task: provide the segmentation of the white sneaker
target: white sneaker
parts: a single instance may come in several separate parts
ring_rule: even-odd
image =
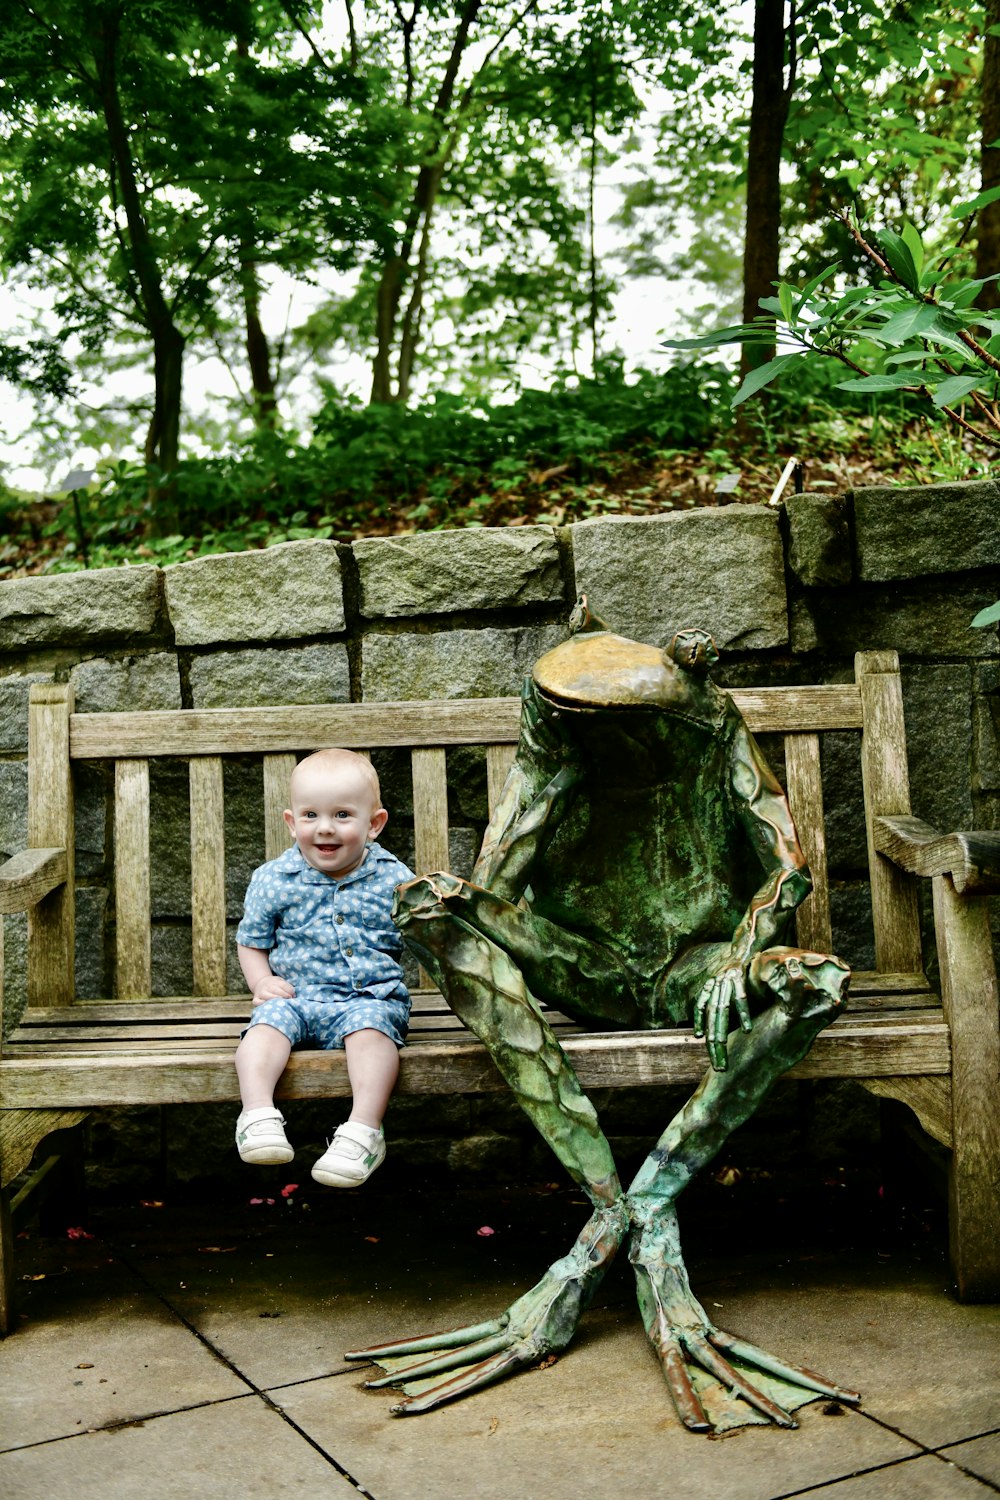
[[[384,1160],[386,1151],[383,1132],[356,1122],[348,1121],[337,1129],[325,1152],[312,1167],[312,1177],[326,1186],[348,1188],[363,1184]]]
[[[283,1115],[273,1106],[241,1112],[236,1127],[236,1143],[240,1157],[244,1162],[261,1165],[271,1165],[289,1163],[293,1158],[294,1152],[285,1135]]]

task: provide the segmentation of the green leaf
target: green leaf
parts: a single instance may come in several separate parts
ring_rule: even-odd
[[[982,208],[1000,199],[1000,185],[983,191],[971,199],[956,204],[951,210],[951,217],[962,218],[978,212]]]
[[[929,304],[922,303],[909,306],[894,314],[877,334],[881,342],[897,347],[905,343],[908,339],[920,336],[935,325],[938,315],[937,308]]]
[[[791,287],[785,283],[781,283],[778,288],[778,296],[781,312],[786,322],[790,324],[794,321],[793,304],[793,295]]]
[[[799,315],[813,293],[818,287],[839,265],[839,261],[835,261],[811,279],[802,290],[794,307],[795,317]]]
[[[718,347],[725,344],[737,343],[750,344],[758,343],[771,344],[774,340],[774,326],[769,322],[757,324],[749,324],[735,325],[689,339],[669,339],[662,342],[660,347],[679,349],[697,349]]]
[[[835,388],[841,390],[876,392],[883,392],[913,387],[915,383],[912,376],[900,373],[895,374],[875,374],[838,382]]]
[[[915,293],[919,291],[919,277],[910,248],[900,235],[890,230],[883,230],[876,235],[876,239],[892,272],[907,289]]]
[[[950,405],[959,400],[984,383],[981,376],[956,375],[947,378],[938,385],[933,394],[933,404],[938,407]]]
[[[792,362],[802,357],[796,352],[778,356],[748,373],[731,404],[734,408],[769,384]]]
[[[971,622],[972,626],[979,628],[991,625],[1000,622],[1000,600],[978,612]]]
[[[904,225],[901,232],[901,238],[909,250],[917,273],[918,283],[923,268],[925,256],[924,249],[919,233],[908,220]]]

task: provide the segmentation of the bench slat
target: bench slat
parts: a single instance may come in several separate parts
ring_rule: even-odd
[[[412,751],[412,773],[414,816],[415,865],[418,873],[449,870],[448,815],[446,753],[442,748],[420,748]]]
[[[88,759],[240,753],[268,753],[321,748],[330,744],[353,748],[463,744],[517,743],[521,700],[512,697],[380,704],[347,704],[228,710],[172,710],[137,713],[75,714],[70,717],[70,752],[73,759]],[[753,733],[815,731],[862,728],[861,699],[855,684],[736,689],[732,694]]]
[[[146,759],[117,762],[115,780],[115,885],[116,907],[116,991],[122,999],[149,995],[151,984],[150,875],[149,844],[149,768]]]
[[[190,784],[192,899],[192,947],[194,992],[206,996],[218,994],[226,989],[226,917],[223,770],[221,757],[191,759],[189,768]]]
[[[354,749],[517,742],[521,702],[514,698],[481,699],[252,708],[236,710],[174,710],[136,713],[76,714],[70,718],[70,752],[73,759],[114,759],[134,757],[290,752],[336,746]]]
[[[491,818],[515,755],[516,749],[515,745],[496,744],[486,746],[488,812]]]
[[[917,970],[922,963],[916,878],[906,874],[877,851],[875,818],[885,815],[910,814],[910,805],[905,730],[898,658],[895,652],[868,652],[856,656],[856,670],[864,711],[865,729],[861,748],[862,770],[877,967],[886,970]]]
[[[68,755],[73,690],[68,684],[34,683],[29,690],[29,720],[27,836],[29,848],[74,848],[74,795]],[[28,922],[28,999],[31,1004],[44,996],[70,1003],[74,994],[75,877],[73,860],[70,854],[65,882],[47,896],[30,912]]]
[[[94,1107],[162,1103],[230,1101],[238,1097],[231,1047],[217,1052],[103,1054],[99,1069],[89,1057],[11,1056],[4,1061],[4,1094],[6,1107]],[[849,1078],[946,1075],[950,1065],[949,1033],[944,1023],[852,1027],[839,1022],[819,1035],[806,1058],[784,1076],[791,1078]],[[706,1067],[704,1042],[689,1031],[566,1036],[562,1044],[585,1088],[688,1083],[703,1077]],[[507,1089],[484,1047],[476,1041],[457,1038],[453,1041],[419,1042],[404,1050],[398,1092],[402,1093],[482,1093]],[[342,1053],[294,1052],[276,1093],[279,1098],[336,1098],[351,1092]]]
[[[249,995],[243,994],[206,998],[170,997],[132,1001],[80,1000],[71,1006],[34,1006],[25,1010],[14,1036],[27,1036],[36,1026],[61,1025],[77,1028],[93,1024],[138,1024],[153,1025],[173,1021],[244,1021],[249,1013]],[[924,975],[882,975],[860,971],[852,977],[847,1020],[859,1011],[890,1011],[900,1009],[925,1009],[939,1007],[938,996],[932,992]],[[414,989],[411,993],[412,1012],[411,1025],[421,1015],[450,1015],[449,1009],[438,991]],[[550,1017],[560,1013],[543,1008]]]
[[[289,783],[296,764],[295,754],[266,754],[263,759],[265,859],[270,862],[288,849],[294,841],[283,817],[284,810],[289,806]]]
[[[797,945],[806,950],[827,954],[832,952],[832,934],[830,913],[819,738],[817,733],[787,735],[784,740],[787,793],[792,814],[813,880],[813,890],[796,912]]]

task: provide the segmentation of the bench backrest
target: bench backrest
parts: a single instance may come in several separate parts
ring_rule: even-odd
[[[196,996],[226,993],[227,928],[223,815],[223,756],[260,755],[263,763],[265,857],[275,858],[290,842],[282,815],[295,754],[334,744],[367,752],[392,747],[409,749],[412,764],[415,864],[421,872],[449,867],[446,751],[460,745],[485,746],[489,806],[492,811],[516,745],[520,702],[513,698],[220,710],[74,714],[69,686],[40,684],[31,689],[29,733],[29,847],[74,847],[72,762],[114,761],[114,797],[116,993],[120,999],[149,997],[151,988],[150,810],[149,761],[161,756],[188,760],[190,781],[193,987]],[[797,939],[801,947],[830,952],[832,943],[819,735],[830,730],[862,731],[862,757],[877,968],[880,972],[917,973],[922,968],[915,882],[876,853],[872,841],[873,818],[910,812],[899,668],[895,653],[864,653],[857,658],[855,684],[736,690],[732,694],[753,732],[784,736],[787,791],[815,887],[797,915]],[[68,882],[35,907],[29,922],[29,1004],[67,1004],[73,1001],[74,881],[71,867]]]

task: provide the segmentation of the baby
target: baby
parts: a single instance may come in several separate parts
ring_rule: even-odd
[[[375,841],[388,822],[376,773],[365,757],[345,749],[324,749],[298,763],[290,783],[291,808],[283,813],[296,845],[253,873],[237,935],[239,962],[252,995],[253,1015],[237,1049],[235,1061],[243,1107],[235,1131],[240,1158],[254,1164],[284,1164],[294,1157],[272,1095],[294,1045],[306,1043],[325,1049],[344,1049],[353,1096],[352,1110],[312,1169],[312,1177],[327,1186],[352,1187],[363,1183],[385,1158],[382,1119],[399,1072],[398,1049],[405,1039],[410,1005],[401,970],[402,940],[390,917],[395,886],[414,878],[410,870]]]

